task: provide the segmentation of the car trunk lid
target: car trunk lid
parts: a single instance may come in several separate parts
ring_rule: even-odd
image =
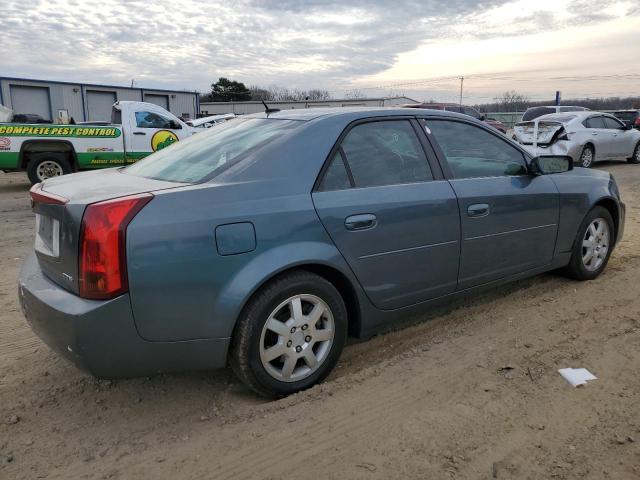
[[[535,143],[539,145],[548,145],[554,142],[565,128],[561,122],[551,121],[530,121],[517,123],[514,127],[514,134],[518,142],[525,145],[531,145]]]
[[[41,268],[47,277],[62,287],[77,294],[79,290],[78,277],[80,235],[83,215],[87,205],[106,200],[143,193],[186,186],[182,183],[167,182],[128,175],[116,168],[54,178],[33,186],[31,193],[33,210],[35,214],[36,231],[34,248]]]

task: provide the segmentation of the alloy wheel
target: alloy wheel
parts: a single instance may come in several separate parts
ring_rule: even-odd
[[[606,259],[609,248],[610,236],[609,226],[605,219],[601,218],[596,218],[591,222],[586,230],[582,243],[582,261],[584,266],[587,270],[592,272],[598,270],[603,264]]]
[[[589,148],[587,147],[583,150],[580,161],[580,165],[585,168],[589,168],[591,165],[593,161],[593,151]]]
[[[285,382],[294,382],[306,378],[315,372],[327,358],[334,340],[335,326],[333,315],[327,304],[319,297],[309,294],[302,294],[290,297],[275,308],[267,320],[262,330],[260,341],[260,359],[265,370],[275,379]]]

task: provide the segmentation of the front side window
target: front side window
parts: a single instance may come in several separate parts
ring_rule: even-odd
[[[392,120],[388,121],[378,121],[356,125],[349,132],[341,144],[342,151],[356,187],[367,187],[413,183],[431,180],[432,176],[425,153],[411,124],[408,120]]]
[[[173,122],[169,119],[159,114],[153,112],[139,111],[140,112],[135,112],[136,124],[138,128],[150,128],[169,129],[173,127]]]
[[[291,120],[261,119],[251,119],[233,120],[197,134],[154,153],[142,160],[124,169],[124,173],[150,178],[176,182],[195,183],[211,179],[224,168],[247,157],[277,138],[286,134],[303,122]]]
[[[466,178],[521,175],[528,173],[523,154],[517,149],[501,139],[480,127],[465,123],[447,120],[428,120],[427,124],[441,149],[455,178]]]
[[[618,129],[622,127],[623,125],[622,123],[615,119],[610,117],[602,117],[604,121],[606,129]]]

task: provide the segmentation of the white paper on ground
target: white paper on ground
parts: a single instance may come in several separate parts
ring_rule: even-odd
[[[597,379],[594,375],[590,373],[587,369],[583,368],[576,369],[570,368],[558,369],[558,371],[572,386],[576,387],[585,384],[587,381]]]

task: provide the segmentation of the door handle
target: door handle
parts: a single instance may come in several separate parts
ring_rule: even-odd
[[[364,230],[372,228],[377,225],[377,219],[375,215],[371,214],[361,214],[357,215],[350,216],[345,219],[345,228],[352,231],[359,230]]]
[[[591,133],[593,136],[597,136],[599,134],[597,132],[593,132]]]
[[[146,135],[146,133],[145,132],[137,131],[132,133],[135,135]]]
[[[473,204],[468,207],[467,212],[469,217],[484,217],[490,214],[490,208],[488,204]]]

